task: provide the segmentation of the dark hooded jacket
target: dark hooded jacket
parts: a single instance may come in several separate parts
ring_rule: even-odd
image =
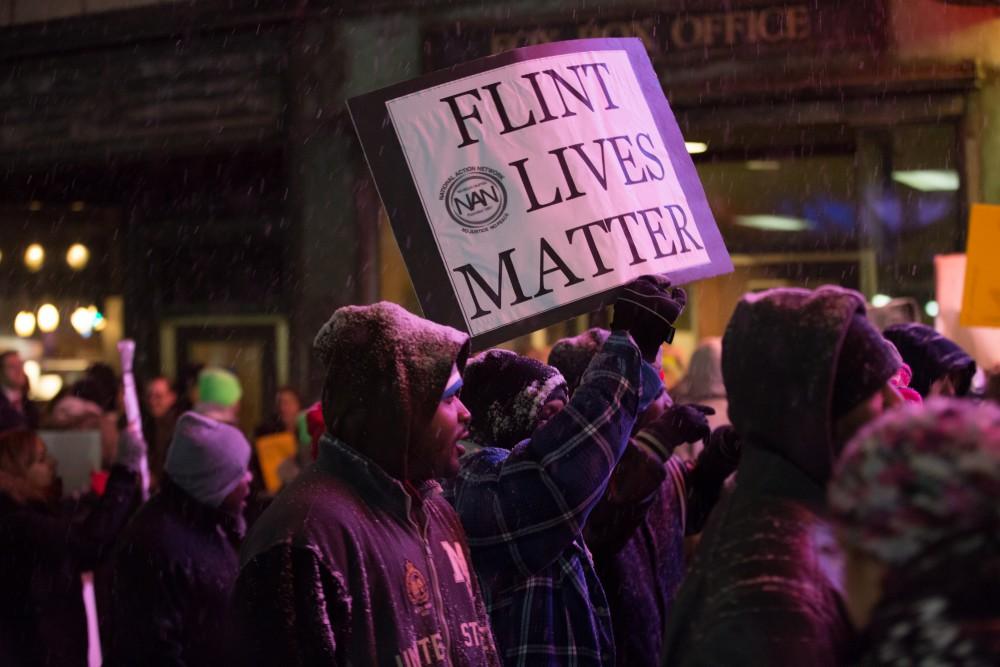
[[[114,620],[111,646],[105,648],[106,667],[121,665],[219,665],[225,662],[225,620],[228,614],[229,599],[238,569],[237,541],[239,537],[237,522],[231,515],[198,502],[165,476],[160,492],[141,508],[119,538],[114,558],[112,611]]]
[[[121,466],[112,467],[104,494],[92,507],[71,503],[55,506],[27,500],[19,487],[19,480],[0,472],[0,627],[0,664],[13,667],[41,665],[87,666],[87,620],[82,597],[81,572],[94,569],[110,550],[116,536],[127,520],[138,485],[138,475]]]
[[[239,664],[294,665],[336,664],[405,666],[430,665],[498,665],[498,659],[461,524],[434,480],[415,486],[392,477],[363,453],[377,447],[396,452],[405,471],[410,436],[429,424],[444,390],[453,363],[462,369],[467,353],[466,335],[415,317],[390,303],[368,307],[339,309],[317,337],[316,346],[337,382],[326,386],[323,402],[328,429],[350,421],[370,440],[350,445],[327,434],[321,439],[318,460],[285,488],[252,528],[241,551],[241,568],[234,595]]]
[[[817,667],[840,665],[847,662],[854,638],[843,603],[841,561],[832,530],[825,516],[825,487],[837,454],[833,438],[831,407],[841,345],[855,314],[864,314],[864,301],[858,293],[832,286],[815,290],[779,289],[743,297],[728,325],[723,344],[723,370],[732,423],[744,440],[735,491],[718,504],[706,527],[694,563],[677,596],[664,642],[665,664],[681,666],[802,665]]]
[[[976,363],[962,348],[927,325],[916,323],[907,323],[890,326],[884,332],[885,337],[895,345],[903,359],[910,367],[912,371],[910,386],[926,399],[933,383],[946,375],[950,375],[954,378],[956,396],[964,396],[968,394],[976,368]]]

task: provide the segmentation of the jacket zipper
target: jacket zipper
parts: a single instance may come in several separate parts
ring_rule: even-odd
[[[423,543],[428,570],[434,594],[436,613],[441,632],[445,650],[444,664],[450,664],[451,643],[447,624],[444,614],[444,606],[440,591],[439,582],[433,560],[433,556],[427,536],[427,526],[429,519],[425,507],[422,511],[426,522],[422,529],[413,521],[412,517],[408,516],[409,523],[415,528]]]

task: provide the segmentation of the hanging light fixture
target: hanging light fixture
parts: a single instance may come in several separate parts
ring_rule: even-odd
[[[24,262],[26,267],[32,272],[36,272],[42,268],[45,260],[45,252],[43,247],[37,243],[31,243],[26,249],[24,255]]]
[[[66,255],[66,261],[70,268],[76,271],[81,270],[86,267],[90,257],[89,249],[84,245],[80,243],[74,243],[69,248]]]
[[[24,338],[29,337],[33,335],[36,327],[36,319],[34,313],[27,311],[19,311],[14,320],[14,330],[17,336]]]
[[[89,338],[93,330],[94,318],[94,313],[87,308],[83,307],[77,307],[70,316],[70,322],[73,328],[84,338]]]
[[[53,332],[58,327],[60,320],[59,310],[52,303],[46,303],[39,307],[37,314],[37,322],[39,330],[45,333]]]

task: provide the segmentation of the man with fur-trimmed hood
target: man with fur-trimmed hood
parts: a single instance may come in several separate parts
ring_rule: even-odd
[[[241,570],[234,595],[239,661],[250,664],[457,665],[498,665],[498,658],[461,525],[435,479],[455,476],[470,415],[457,396],[468,351],[467,335],[422,319],[389,302],[367,306],[348,306],[337,310],[313,343],[328,372],[321,402],[327,431],[320,440],[318,460],[283,490],[255,524],[241,550]]]
[[[844,608],[842,564],[828,517],[824,490],[840,451],[858,428],[902,401],[891,381],[900,366],[899,358],[865,316],[865,301],[858,293],[831,285],[814,290],[782,288],[744,296],[729,323],[723,340],[722,366],[731,422],[743,440],[735,490],[715,508],[672,611],[664,644],[664,664],[682,667],[708,665],[744,666],[799,665],[831,667],[848,663],[854,637]]]

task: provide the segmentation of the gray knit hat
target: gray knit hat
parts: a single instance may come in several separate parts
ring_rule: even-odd
[[[173,437],[166,457],[165,470],[173,482],[199,502],[212,507],[218,507],[229,493],[235,489],[247,471],[251,455],[250,446],[243,434],[234,427],[193,412],[186,412],[178,419]]]

